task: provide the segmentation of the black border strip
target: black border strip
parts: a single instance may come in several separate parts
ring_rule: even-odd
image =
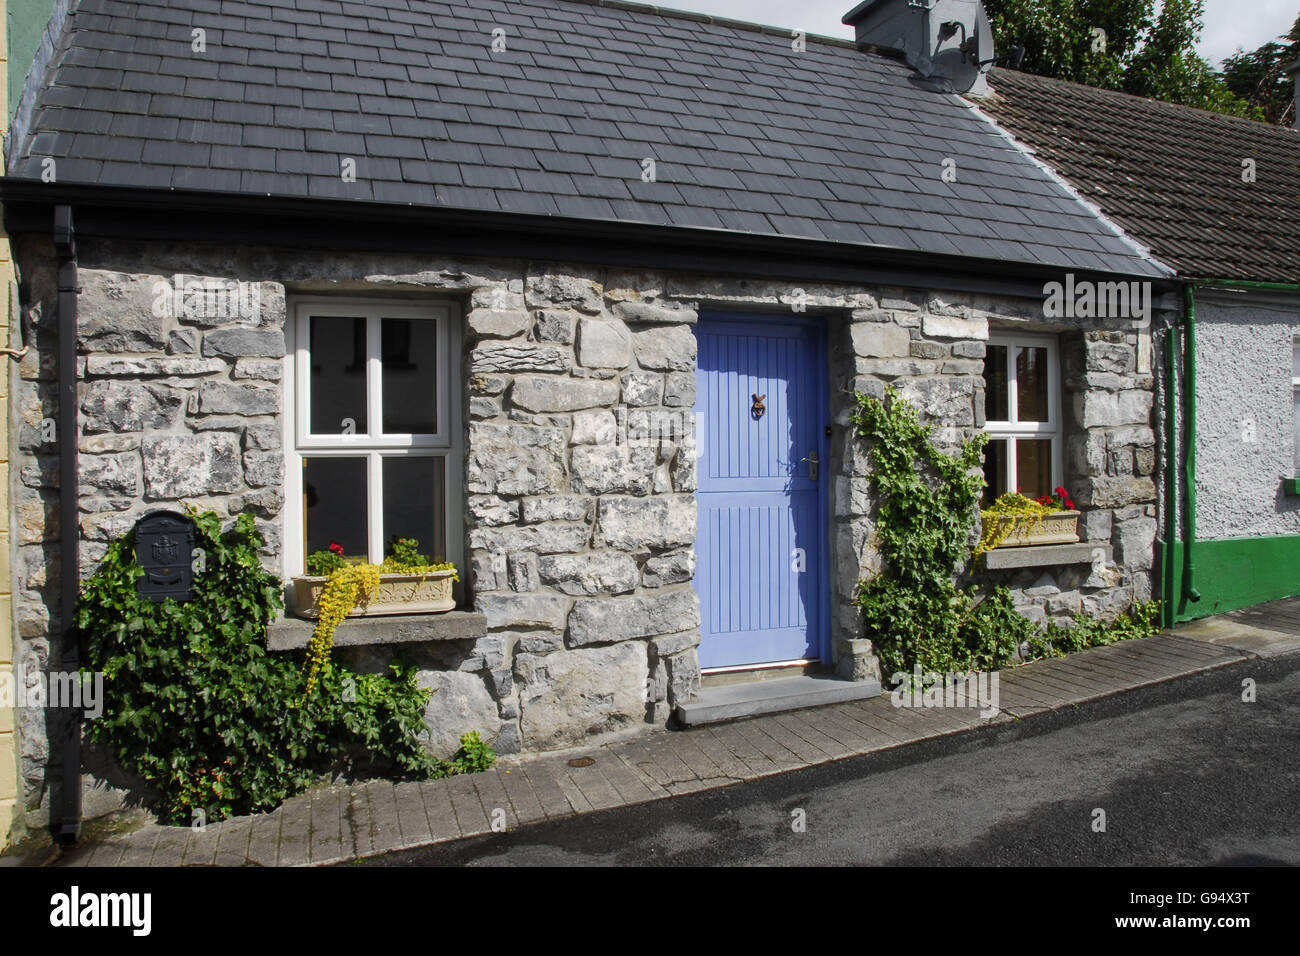
[[[359,201],[57,183],[0,177],[0,199],[9,236],[50,235],[54,205],[75,205],[80,237],[178,242],[226,242],[295,248],[443,253],[460,257],[584,262],[596,265],[750,275],[804,281],[839,282],[1042,298],[1042,285],[1072,272],[1078,281],[1150,281],[1157,295],[1180,287],[1178,279],[905,250],[896,248],[705,229]]]

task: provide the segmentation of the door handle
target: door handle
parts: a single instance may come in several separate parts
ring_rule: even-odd
[[[808,457],[802,458],[800,462],[807,462],[809,465],[809,479],[812,481],[818,481],[819,461],[819,457],[817,451],[813,450]]]

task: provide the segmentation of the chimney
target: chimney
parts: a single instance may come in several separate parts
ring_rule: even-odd
[[[985,74],[995,57],[992,33],[980,0],[865,0],[843,17],[843,23],[855,27],[858,47],[901,57],[925,77],[943,81],[955,92],[979,95],[987,92]]]
[[[1300,130],[1300,59],[1283,68],[1285,73],[1290,77],[1294,85],[1291,126]]]

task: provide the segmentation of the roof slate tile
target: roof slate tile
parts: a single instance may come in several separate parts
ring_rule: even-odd
[[[60,179],[446,206],[684,226],[1048,261],[1152,275],[1160,272],[955,96],[921,89],[906,65],[811,36],[806,53],[794,57],[787,37],[645,7],[596,5],[588,0],[372,0],[259,0],[255,2],[82,0],[39,100],[35,126],[13,155],[11,173],[38,176],[41,157],[60,150]],[[184,57],[196,16],[210,23],[208,56]],[[958,158],[959,181],[941,185],[938,166],[946,155]],[[338,166],[345,155],[357,159],[357,183],[343,183]],[[1130,171],[1106,168],[1103,187],[1115,192]],[[491,29],[506,27],[506,52],[491,52]],[[655,158],[657,182],[643,182],[642,160]],[[1188,216],[1181,228],[1204,236],[1207,225]]]
[[[457,185],[461,183],[460,167],[453,163],[445,162],[432,162],[412,160],[400,160],[400,167],[403,180],[408,182]]]
[[[335,131],[349,133],[370,133],[387,134],[391,132],[391,122],[388,117],[371,115],[360,113],[336,113],[332,114]]]

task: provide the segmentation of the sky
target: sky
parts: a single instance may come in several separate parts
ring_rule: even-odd
[[[1239,47],[1251,50],[1287,32],[1300,14],[1300,0],[1206,0],[1205,28],[1198,51],[1216,67]],[[802,0],[796,5],[787,0],[652,0],[660,5],[776,26],[804,29],[810,33],[851,38],[852,30],[839,21],[856,4],[858,0]]]

